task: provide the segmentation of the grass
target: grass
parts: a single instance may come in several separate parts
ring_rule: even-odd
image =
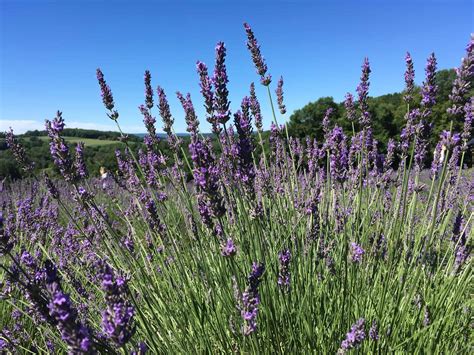
[[[122,144],[122,143],[116,140],[104,140],[87,138],[77,137],[64,137],[65,141],[69,143],[74,144],[79,142],[83,142],[86,146],[90,147],[99,146],[104,146],[118,144]],[[39,139],[44,141],[48,141],[49,143],[49,138],[46,136],[40,136]]]

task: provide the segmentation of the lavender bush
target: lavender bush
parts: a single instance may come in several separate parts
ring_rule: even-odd
[[[406,54],[406,124],[400,137],[391,138],[385,155],[373,137],[368,99],[371,69],[367,58],[363,60],[361,80],[354,94],[346,95],[347,120],[361,123],[362,131],[345,132],[332,122],[330,109],[323,120],[325,142],[290,137],[285,126],[280,126],[274,107],[270,74],[253,30],[245,23],[248,47],[261,83],[267,89],[273,114],[268,143],[263,132],[261,106],[253,83],[239,107],[231,108],[228,99],[225,44],[218,42],[213,75],[204,62],[196,63],[206,115],[219,149],[201,131],[191,95],[178,93],[191,141],[187,147],[173,131],[173,118],[164,88],[158,87],[155,95],[149,70],[144,73],[145,101],[139,108],[148,133],[140,150],[130,148],[125,134],[121,134],[127,148],[116,153],[119,170],[96,178],[89,176],[84,162],[84,144],[69,148],[61,134],[65,124],[61,111],[46,124],[52,156],[63,180],[52,180],[46,175],[6,185],[1,191],[0,238],[1,314],[0,352],[83,353],[212,353],[349,352],[472,353],[472,268],[471,253],[473,230],[474,175],[464,164],[467,142],[471,138],[473,98],[468,96],[474,73],[473,38],[469,43],[455,81],[449,109],[453,122],[465,125],[461,133],[446,126],[435,149],[430,174],[424,168],[432,130],[432,107],[436,105],[436,55],[428,57],[421,102],[415,102],[413,59]],[[100,92],[108,115],[122,131],[112,92],[101,70],[97,69]],[[32,164],[12,132],[7,133],[7,142],[22,168],[30,172]],[[166,157],[159,149],[155,114],[161,117],[172,155]],[[282,77],[274,88],[280,115],[286,113]]]

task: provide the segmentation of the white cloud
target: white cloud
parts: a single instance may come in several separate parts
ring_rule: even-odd
[[[12,128],[15,134],[21,134],[27,131],[32,130],[44,130],[45,128],[44,122],[33,120],[10,120],[0,119],[0,132],[6,131]],[[69,122],[66,122],[66,128],[75,128],[90,129],[104,131],[118,131],[117,127],[113,124],[99,124],[91,122],[82,122],[73,121]],[[145,131],[145,128],[142,126],[128,126],[124,125],[126,126],[121,126],[122,130],[127,133],[141,133]]]

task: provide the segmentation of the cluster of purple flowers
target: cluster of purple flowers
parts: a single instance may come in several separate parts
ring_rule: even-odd
[[[365,329],[364,330],[365,323],[365,319],[360,318],[357,322],[353,324],[350,331],[346,334],[346,338],[342,342],[340,348],[343,353],[347,351],[358,347],[365,340],[366,336]]]
[[[247,34],[247,48],[251,51],[252,59],[256,68],[257,72],[260,76],[261,84],[268,87],[271,82],[271,75],[266,73],[268,69],[264,59],[261,54],[260,50],[260,46],[253,32],[253,31],[248,23],[244,23],[244,27]]]
[[[283,288],[287,289],[289,287],[290,283],[290,272],[289,267],[291,259],[291,253],[289,249],[286,249],[278,254],[280,266],[280,269],[278,279],[278,285]]]
[[[117,276],[109,266],[105,265],[101,275],[102,283],[102,288],[105,294],[106,309],[102,312],[102,328],[107,338],[117,345],[122,346],[127,343],[135,332],[135,327],[133,319],[135,313],[134,308],[128,300],[128,292],[127,279],[121,276]]]
[[[123,135],[126,149],[116,151],[118,171],[109,175],[114,188],[103,187],[87,172],[84,143],[76,144],[74,157],[63,136],[65,124],[60,111],[52,121],[46,121],[51,155],[66,183],[44,176],[43,182],[33,182],[26,188],[0,195],[0,266],[7,279],[1,285],[2,296],[10,297],[13,318],[18,321],[23,311],[35,325],[56,330],[70,353],[85,353],[127,351],[138,346],[133,337],[135,333],[177,342],[160,347],[155,338],[147,339],[154,350],[174,350],[180,339],[191,339],[165,326],[182,324],[183,307],[170,307],[164,297],[197,297],[183,300],[184,312],[193,312],[205,332],[212,312],[203,312],[205,302],[229,311],[225,286],[215,293],[216,280],[234,279],[235,300],[243,335],[231,339],[233,350],[245,352],[247,344],[259,345],[260,337],[244,338],[257,332],[257,319],[262,306],[290,305],[305,278],[306,265],[321,288],[341,280],[340,274],[351,271],[343,287],[342,314],[353,314],[354,301],[346,302],[347,281],[373,282],[374,277],[387,277],[386,270],[401,267],[426,273],[426,284],[433,282],[432,270],[446,265],[452,279],[468,273],[471,253],[469,213],[474,187],[460,171],[472,130],[474,99],[468,97],[473,74],[473,45],[472,38],[454,83],[449,111],[459,129],[463,117],[463,132],[441,131],[432,162],[432,191],[423,195],[422,171],[430,147],[431,117],[437,100],[436,59],[433,53],[428,59],[419,105],[412,101],[417,97],[412,57],[407,52],[404,100],[407,105],[406,123],[399,140],[390,138],[384,155],[372,131],[369,105],[370,63],[365,57],[356,99],[349,92],[344,100],[345,116],[353,128],[351,140],[332,120],[337,106],[327,108],[321,123],[325,141],[284,137],[285,126],[271,125],[268,146],[264,140],[262,114],[254,84],[231,116],[224,42],[217,43],[215,66],[212,76],[203,61],[196,64],[206,115],[222,153],[218,155],[211,139],[201,134],[200,125],[190,94],[176,93],[184,111],[188,134],[190,161],[173,129],[174,121],[164,89],[158,86],[156,102],[173,156],[161,154],[153,108],[155,104],[150,71],[144,71],[144,104],[139,106],[148,133],[136,149]],[[382,346],[378,327],[387,319],[373,320],[367,333],[364,317],[354,323],[338,348],[341,353],[360,348],[367,337],[374,347]],[[251,27],[244,23],[248,47],[258,73],[271,98],[271,77]],[[269,277],[274,281],[262,289],[265,264],[254,262],[241,294],[236,281],[241,264],[256,257],[272,266]],[[110,118],[119,123],[111,90],[99,68],[97,74],[103,102]],[[5,138],[17,161],[29,172],[34,168],[11,130]],[[418,324],[435,328],[435,307],[420,302]],[[283,98],[283,78],[279,79],[275,92],[280,114],[287,113]],[[0,330],[0,350],[21,343],[10,339],[10,330]],[[450,252],[441,262],[431,239]],[[428,234],[422,247],[415,243],[421,229]],[[451,234],[439,231],[450,224],[452,215],[456,215]],[[96,317],[91,314],[98,308],[101,312],[101,324],[92,324]],[[387,283],[386,303],[395,301],[389,293],[393,283]],[[400,247],[401,258],[391,258],[394,246]],[[279,313],[275,312],[262,324],[272,324]],[[352,286],[353,297],[368,296]],[[372,305],[366,302],[366,315],[373,314]],[[123,269],[133,280],[113,269]],[[47,348],[59,345],[59,336]],[[347,319],[337,317],[345,329]],[[458,181],[467,186],[462,194]],[[143,345],[137,353],[144,353],[147,346]],[[411,173],[413,159],[415,174]]]
[[[260,263],[253,263],[251,272],[248,278],[248,284],[239,301],[239,307],[244,323],[242,331],[244,335],[249,335],[255,332],[257,328],[257,317],[259,309],[258,309],[260,302],[260,296],[258,291],[258,287],[261,281],[261,278],[265,270],[265,266]]]

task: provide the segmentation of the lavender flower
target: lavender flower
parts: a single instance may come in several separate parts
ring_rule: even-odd
[[[257,41],[251,28],[248,23],[244,23],[244,27],[247,34],[247,47],[250,51],[252,56],[253,61],[257,71],[261,78],[261,85],[268,86],[271,82],[271,76],[269,73],[267,76],[267,66],[264,59],[261,54],[260,50],[260,46]]]
[[[474,98],[472,98],[465,104],[464,108],[465,116],[464,120],[463,131],[461,136],[464,141],[463,148],[464,149],[468,148],[466,143],[469,139],[471,136],[473,120],[474,120],[474,114],[473,110],[474,102]]]
[[[198,61],[196,65],[197,69],[200,79],[200,91],[204,98],[204,106],[206,110],[207,116],[207,121],[211,124],[213,132],[216,134],[220,133],[219,123],[216,119],[216,117],[214,114],[214,94],[212,90],[212,81],[209,77],[208,73],[208,69],[205,63]]]
[[[245,323],[243,327],[243,334],[247,336],[255,332],[257,328],[257,323],[258,307],[260,303],[260,296],[258,291],[258,287],[261,281],[261,277],[265,269],[264,265],[259,263],[254,262],[252,266],[252,270],[248,278],[248,284],[241,298],[239,308],[241,312],[241,315]]]
[[[330,122],[330,118],[334,111],[335,110],[331,107],[325,111],[325,114],[322,121],[322,125],[323,131],[325,135],[326,139],[328,139],[329,130]]]
[[[379,339],[379,335],[378,331],[377,322],[374,320],[372,323],[371,327],[369,330],[369,338],[374,341],[376,341]]]
[[[251,83],[250,88],[250,108],[251,112],[254,117],[255,126],[259,132],[262,131],[263,124],[262,123],[262,118],[260,105],[255,93],[255,87],[254,83]]]
[[[26,156],[26,152],[24,148],[18,141],[14,135],[12,129],[8,130],[5,135],[6,144],[10,148],[15,159],[25,172],[31,172],[34,167],[34,163],[30,162],[29,158]]]
[[[277,101],[280,112],[282,115],[286,113],[286,107],[283,102],[283,77],[281,76],[279,80],[277,85],[277,89],[275,90],[277,97]]]
[[[48,135],[50,139],[50,151],[53,158],[55,164],[59,169],[61,174],[65,179],[67,181],[71,182],[75,181],[77,177],[76,172],[74,168],[73,163],[69,154],[69,149],[65,142],[64,138],[61,137],[61,134],[64,128],[64,119],[62,118],[62,114],[59,110],[56,116],[52,121],[46,120],[46,128]]]
[[[365,254],[365,250],[358,244],[354,242],[352,242],[351,245],[351,259],[353,263],[361,263],[362,261],[363,255]]]
[[[360,112],[361,113],[360,122],[363,127],[370,126],[371,120],[370,114],[368,111],[368,102],[367,104],[368,96],[368,92],[370,83],[369,80],[369,76],[371,72],[370,66],[368,58],[364,58],[364,61],[362,67],[362,72],[359,85],[357,86],[358,100]]]
[[[180,101],[185,112],[185,120],[187,124],[187,131],[191,134],[192,140],[196,140],[199,132],[199,122],[197,118],[193,104],[189,92],[185,97],[179,92],[177,92],[177,96]]]
[[[127,285],[128,280],[120,276],[116,276],[110,267],[105,265],[101,276],[102,280],[102,288],[105,293],[105,299],[107,307],[102,314],[102,328],[108,338],[118,346],[123,346],[128,342],[135,332],[135,327],[133,323],[134,312],[134,308],[127,299],[128,286]]]
[[[159,112],[163,122],[163,129],[165,133],[166,133],[168,137],[168,141],[173,151],[177,152],[178,148],[181,143],[180,139],[173,133],[173,128],[174,120],[172,116],[167,98],[163,88],[158,86],[157,91],[159,99]]]
[[[228,95],[229,93],[227,87],[228,80],[225,62],[226,50],[225,46],[223,42],[219,42],[216,47],[216,59],[215,64],[214,75],[212,81],[214,85],[215,89],[214,98],[214,102],[213,106],[215,110],[216,119],[218,123],[225,124],[230,118],[230,111],[229,109],[230,103],[228,100]]]
[[[148,109],[150,109],[154,106],[153,99],[153,90],[151,84],[151,76],[150,71],[146,70],[144,75],[145,91],[145,104]]]
[[[289,266],[291,259],[291,253],[289,249],[286,249],[278,254],[279,258],[280,268],[278,279],[278,285],[283,288],[288,288],[290,284],[290,273]]]
[[[452,91],[449,98],[453,104],[450,108],[447,109],[447,112],[456,118],[460,118],[467,113],[464,109],[466,104],[471,100],[468,95],[471,88],[472,77],[474,79],[474,35],[472,35],[466,49],[466,56],[462,59],[461,66],[456,69],[456,78],[453,83]]]
[[[352,349],[357,348],[364,340],[366,336],[364,328],[365,322],[364,318],[360,318],[351,328],[350,332],[347,333],[345,340],[343,340],[341,344],[341,348],[342,352]]]
[[[60,281],[57,275],[56,267],[50,262],[46,262],[46,280],[48,292],[50,293],[51,299],[48,305],[50,315],[56,320],[58,329],[60,330],[62,338],[68,346],[70,353],[87,353],[93,351],[93,343],[90,329],[79,321],[77,311],[73,306],[69,296],[62,291]]]
[[[114,103],[113,96],[111,90],[109,86],[106,82],[103,75],[102,71],[98,68],[96,71],[97,80],[98,80],[101,92],[102,99],[105,107],[107,107],[105,108],[111,112],[106,115],[113,120],[117,120],[119,116],[118,112],[112,109],[114,109]]]
[[[234,116],[235,127],[236,127],[239,139],[238,142],[238,160],[237,177],[244,185],[247,191],[252,198],[254,194],[254,190],[255,168],[253,162],[253,158],[252,129],[249,110],[250,110],[250,99],[246,96],[242,101],[242,106],[241,104],[242,111],[238,111]]]
[[[412,97],[413,99],[414,87],[414,82],[415,74],[414,70],[413,61],[409,52],[407,52],[406,55],[405,59],[406,63],[405,80],[405,93],[403,97],[404,101],[408,104],[411,103]]]
[[[79,141],[76,145],[76,149],[74,166],[78,177],[82,178],[83,179],[88,177],[88,173],[87,168],[85,164],[84,157],[84,143]]]
[[[191,141],[189,148],[194,167],[193,172],[194,181],[198,191],[198,209],[203,222],[208,228],[212,229],[212,218],[219,218],[224,214],[225,210],[222,197],[219,191],[219,168],[212,153],[211,144],[209,141],[203,142],[198,135],[199,131],[199,122],[195,113],[189,93],[185,99],[182,94],[178,92],[177,95],[182,104],[186,115],[185,119],[188,126],[187,130],[191,135]]]
[[[427,116],[431,112],[431,108],[436,104],[436,98],[438,87],[436,84],[436,74],[437,60],[433,52],[428,58],[425,70],[426,77],[423,83],[421,91],[422,97],[421,105],[425,108],[425,114],[422,116]]]
[[[237,250],[233,241],[230,237],[225,243],[221,245],[221,251],[222,255],[227,257],[232,256],[233,256],[236,254]]]
[[[330,167],[330,171],[333,181],[341,183],[345,181],[347,177],[348,161],[348,152],[346,142],[346,137],[340,127],[336,126],[331,132],[327,139],[327,147],[329,151]]]
[[[356,114],[354,105],[353,96],[352,94],[348,93],[345,95],[344,106],[346,111],[346,115],[349,122],[354,122],[356,118]]]

